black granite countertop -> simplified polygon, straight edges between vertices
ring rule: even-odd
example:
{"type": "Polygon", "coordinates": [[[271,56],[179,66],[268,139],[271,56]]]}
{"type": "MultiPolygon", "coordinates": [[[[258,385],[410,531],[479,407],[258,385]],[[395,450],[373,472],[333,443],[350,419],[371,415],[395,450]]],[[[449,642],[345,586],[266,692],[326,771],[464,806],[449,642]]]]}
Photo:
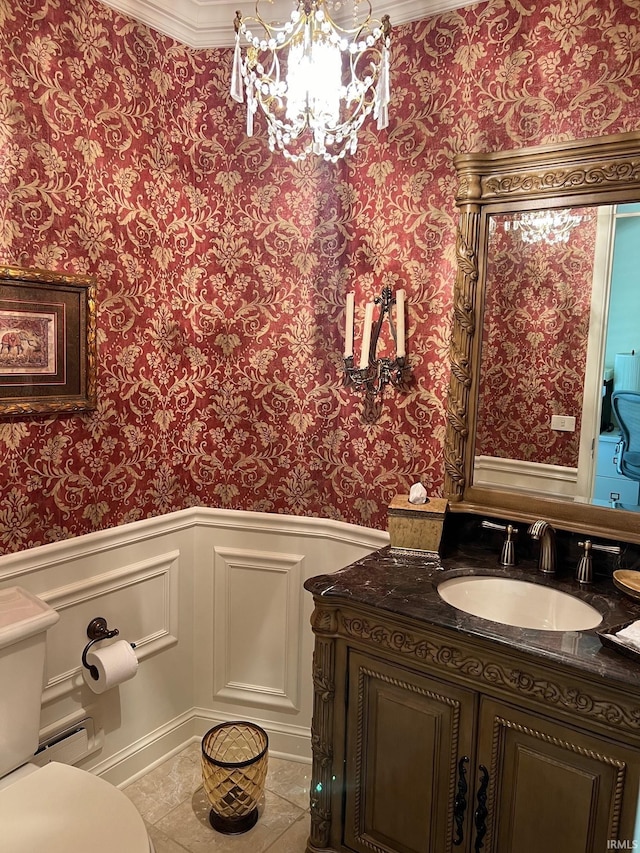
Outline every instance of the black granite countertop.
{"type": "Polygon", "coordinates": [[[640,604],[617,590],[610,577],[599,577],[590,585],[580,587],[569,570],[550,577],[540,573],[534,560],[523,561],[515,567],[506,569],[499,566],[495,552],[474,547],[441,558],[433,554],[395,550],[388,547],[375,552],[339,571],[309,579],[304,587],[314,595],[381,609],[389,613],[418,620],[426,625],[455,630],[467,636],[518,649],[536,658],[570,667],[586,675],[640,687],[640,656],[627,656],[602,645],[597,633],[640,618],[640,604]],[[514,627],[470,615],[445,603],[437,593],[437,584],[448,578],[475,574],[504,576],[550,586],[588,602],[603,615],[602,623],[594,629],[579,631],[554,631],[514,627]]]}

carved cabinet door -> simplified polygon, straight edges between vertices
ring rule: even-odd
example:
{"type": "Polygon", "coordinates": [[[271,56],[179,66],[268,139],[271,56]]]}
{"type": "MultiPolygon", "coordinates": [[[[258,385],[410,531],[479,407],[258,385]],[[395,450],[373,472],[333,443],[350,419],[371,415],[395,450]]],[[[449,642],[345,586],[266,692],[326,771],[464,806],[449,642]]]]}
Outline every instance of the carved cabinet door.
{"type": "Polygon", "coordinates": [[[348,697],[346,727],[346,776],[344,845],[359,853],[445,853],[468,849],[473,803],[470,775],[474,766],[475,723],[477,711],[477,693],[391,664],[350,649],[348,664],[348,697]]]}
{"type": "Polygon", "coordinates": [[[634,830],[640,772],[640,752],[630,747],[483,697],[480,706],[477,762],[485,771],[486,804],[481,804],[480,826],[474,837],[475,849],[490,853],[599,853],[613,849],[636,849],[634,830]]]}

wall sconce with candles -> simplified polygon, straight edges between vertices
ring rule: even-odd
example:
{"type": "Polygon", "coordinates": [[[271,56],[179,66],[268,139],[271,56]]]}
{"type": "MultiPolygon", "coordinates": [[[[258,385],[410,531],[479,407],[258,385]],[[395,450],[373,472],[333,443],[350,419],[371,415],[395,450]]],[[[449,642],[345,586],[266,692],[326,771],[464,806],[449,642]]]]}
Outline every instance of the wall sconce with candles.
{"type": "Polygon", "coordinates": [[[348,293],[346,301],[346,323],[344,356],[345,384],[365,393],[365,416],[367,420],[373,420],[379,416],[384,389],[386,385],[390,384],[397,388],[405,387],[409,367],[406,361],[405,318],[405,290],[398,290],[394,298],[390,287],[384,286],[380,296],[366,304],[360,359],[356,368],[354,357],[354,327],[355,297],[354,293],[348,293]],[[386,316],[395,348],[395,357],[377,357],[378,343],[385,318],[386,316]],[[379,306],[378,315],[374,323],[374,314],[375,306],[379,306]],[[392,308],[395,304],[395,323],[392,314],[392,308]]]}

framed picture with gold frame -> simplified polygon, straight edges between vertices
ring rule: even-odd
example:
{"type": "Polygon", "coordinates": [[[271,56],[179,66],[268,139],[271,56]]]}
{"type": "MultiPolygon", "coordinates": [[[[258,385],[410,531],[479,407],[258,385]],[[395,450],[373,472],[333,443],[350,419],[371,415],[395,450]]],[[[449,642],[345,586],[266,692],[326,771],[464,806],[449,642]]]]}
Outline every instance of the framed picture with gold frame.
{"type": "Polygon", "coordinates": [[[96,286],[93,277],[60,273],[39,269],[27,269],[0,266],[0,416],[11,416],[82,412],[96,408],[96,286]]]}

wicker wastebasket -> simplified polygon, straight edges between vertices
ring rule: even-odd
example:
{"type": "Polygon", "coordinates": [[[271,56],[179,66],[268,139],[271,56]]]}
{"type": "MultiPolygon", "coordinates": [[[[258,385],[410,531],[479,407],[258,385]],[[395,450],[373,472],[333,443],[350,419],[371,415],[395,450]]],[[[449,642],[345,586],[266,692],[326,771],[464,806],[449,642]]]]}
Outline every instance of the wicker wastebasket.
{"type": "Polygon", "coordinates": [[[263,794],[268,762],[268,736],[258,725],[247,722],[233,721],[215,726],[206,733],[202,741],[202,772],[204,788],[211,806],[209,818],[212,827],[221,833],[236,834],[246,832],[254,826],[258,818],[258,803],[263,794]]]}

